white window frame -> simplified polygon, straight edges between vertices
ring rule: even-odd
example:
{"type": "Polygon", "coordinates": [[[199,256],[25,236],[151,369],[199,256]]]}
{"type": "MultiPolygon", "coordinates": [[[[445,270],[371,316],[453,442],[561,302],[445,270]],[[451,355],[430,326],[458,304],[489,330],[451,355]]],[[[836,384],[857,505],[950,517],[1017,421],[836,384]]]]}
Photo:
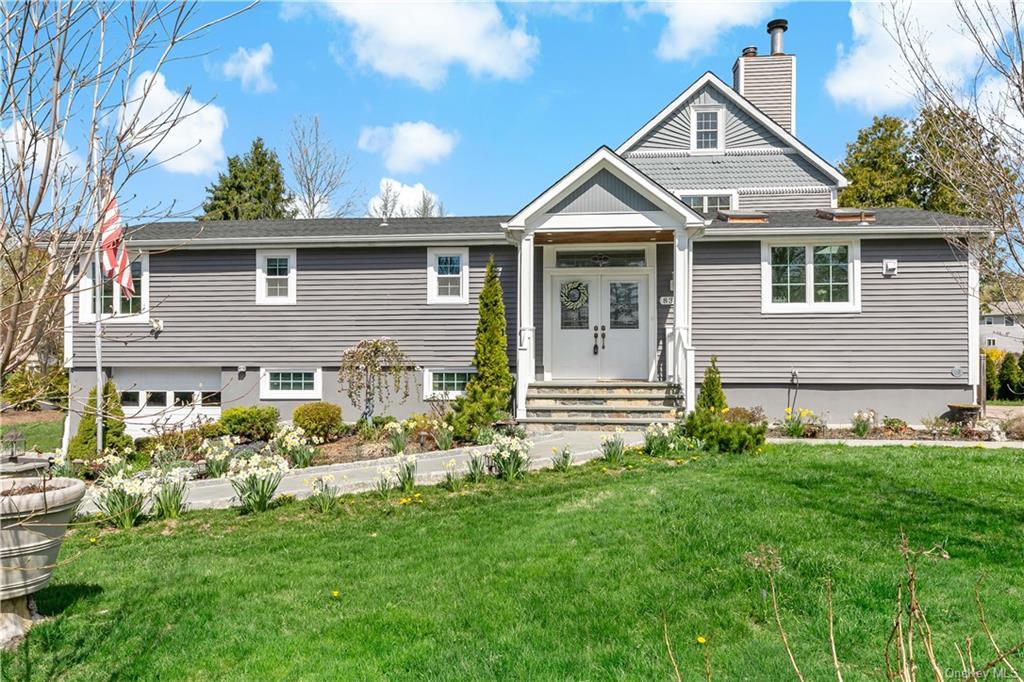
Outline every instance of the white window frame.
{"type": "MultiPolygon", "coordinates": [[[[696,189],[692,190],[678,190],[673,193],[682,201],[686,197],[702,197],[703,201],[702,208],[707,206],[707,199],[711,196],[728,196],[730,205],[729,210],[737,210],[739,207],[738,192],[736,189],[696,189]]],[[[702,209],[692,208],[699,213],[706,214],[702,209]]]]}
{"type": "MultiPolygon", "coordinates": [[[[126,324],[131,323],[139,323],[148,324],[150,320],[149,291],[149,253],[142,252],[129,259],[131,263],[140,262],[142,271],[141,282],[133,282],[136,287],[140,287],[141,309],[139,313],[130,315],[122,314],[117,312],[120,308],[120,287],[116,280],[113,284],[114,290],[114,313],[101,315],[101,319],[106,323],[126,324]]],[[[94,265],[91,258],[82,260],[81,267],[84,274],[80,282],[79,291],[79,323],[95,322],[94,310],[96,295],[96,291],[94,287],[94,265]]]]}
{"type": "Polygon", "coordinates": [[[717,104],[710,105],[693,105],[690,109],[690,149],[693,154],[712,154],[721,153],[725,148],[725,106],[717,104]],[[717,117],[717,145],[713,148],[698,148],[697,143],[697,125],[698,113],[706,113],[708,112],[716,113],[717,117]]]}
{"type": "Polygon", "coordinates": [[[768,314],[789,313],[861,313],[861,269],[860,240],[852,239],[805,238],[800,239],[761,241],[761,275],[762,313],[768,314]],[[807,258],[806,301],[798,303],[777,303],[772,301],[770,252],[772,247],[782,247],[803,246],[811,257],[813,247],[834,245],[848,246],[849,252],[849,278],[850,302],[813,302],[813,257],[807,258]]]}
{"type": "Polygon", "coordinates": [[[296,304],[297,260],[296,249],[281,249],[271,250],[261,249],[256,251],[256,292],[255,303],[261,305],[292,305],[296,304]],[[266,259],[273,257],[287,257],[289,262],[288,283],[288,296],[266,296],[266,259]]]}
{"type": "Polygon", "coordinates": [[[464,305],[469,303],[469,247],[432,247],[427,249],[427,304],[455,304],[464,305]],[[460,256],[460,271],[461,279],[459,296],[442,296],[438,294],[438,276],[436,263],[438,256],[460,256]]]}
{"type": "Polygon", "coordinates": [[[269,367],[260,369],[260,385],[259,396],[261,400],[291,400],[295,399],[312,400],[322,400],[322,368],[304,367],[269,367]],[[287,390],[271,391],[270,386],[270,375],[273,372],[313,372],[314,386],[312,390],[287,390]]]}
{"type": "Polygon", "coordinates": [[[991,315],[989,315],[985,317],[985,325],[990,326],[994,325],[994,317],[991,315]]]}
{"type": "Polygon", "coordinates": [[[460,397],[466,393],[463,391],[439,392],[433,390],[433,375],[436,373],[459,373],[476,374],[476,369],[472,367],[445,367],[441,368],[424,368],[423,391],[424,400],[437,400],[452,399],[460,397]]]}

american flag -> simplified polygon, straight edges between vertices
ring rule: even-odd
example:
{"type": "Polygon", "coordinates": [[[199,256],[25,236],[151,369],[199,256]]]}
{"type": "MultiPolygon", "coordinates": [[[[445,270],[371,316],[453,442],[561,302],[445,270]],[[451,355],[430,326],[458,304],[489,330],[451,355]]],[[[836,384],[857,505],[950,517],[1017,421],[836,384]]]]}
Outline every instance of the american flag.
{"type": "Polygon", "coordinates": [[[105,207],[101,217],[100,239],[103,262],[103,269],[106,276],[115,280],[123,291],[127,291],[130,295],[134,295],[134,285],[129,262],[123,239],[124,231],[120,216],[116,198],[111,191],[104,204],[105,207]]]}

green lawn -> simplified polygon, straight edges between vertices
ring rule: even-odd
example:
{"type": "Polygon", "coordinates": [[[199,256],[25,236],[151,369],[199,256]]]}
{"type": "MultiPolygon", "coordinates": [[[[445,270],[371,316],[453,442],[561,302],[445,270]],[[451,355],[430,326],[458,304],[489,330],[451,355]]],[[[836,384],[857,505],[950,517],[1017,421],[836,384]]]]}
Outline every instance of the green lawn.
{"type": "Polygon", "coordinates": [[[60,447],[63,433],[64,419],[60,418],[23,422],[15,424],[0,426],[0,436],[9,431],[20,431],[25,437],[25,446],[27,450],[37,446],[42,452],[52,452],[60,447]]]}
{"type": "Polygon", "coordinates": [[[957,664],[952,643],[972,634],[976,661],[990,657],[972,599],[979,576],[990,623],[1004,647],[1024,638],[1024,575],[1021,556],[1024,524],[1024,453],[1007,450],[801,446],[773,447],[757,457],[707,457],[680,465],[633,457],[631,471],[605,471],[597,462],[564,475],[546,471],[515,485],[489,481],[460,495],[424,488],[421,503],[403,506],[368,496],[350,499],[325,518],[294,502],[260,516],[243,517],[236,511],[194,513],[176,524],[151,522],[126,533],[80,526],[69,540],[52,584],[37,597],[40,610],[55,617],[33,629],[27,646],[0,660],[9,679],[55,679],[670,679],[671,672],[662,637],[664,616],[685,680],[702,677],[698,634],[708,637],[716,679],[791,680],[788,661],[776,634],[762,576],[746,566],[743,555],[763,542],[778,548],[784,565],[779,581],[784,622],[807,680],[831,678],[823,582],[827,575],[835,579],[836,635],[846,680],[880,679],[901,565],[896,544],[903,528],[916,546],[944,542],[949,560],[926,561],[919,571],[919,592],[944,665],[957,664]]]}

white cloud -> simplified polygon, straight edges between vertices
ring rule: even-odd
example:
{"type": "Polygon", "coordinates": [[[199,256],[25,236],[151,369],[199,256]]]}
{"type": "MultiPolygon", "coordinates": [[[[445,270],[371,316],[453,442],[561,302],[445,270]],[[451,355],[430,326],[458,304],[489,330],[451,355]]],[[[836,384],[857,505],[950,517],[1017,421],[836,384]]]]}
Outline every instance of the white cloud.
{"type": "Polygon", "coordinates": [[[685,2],[666,3],[653,2],[646,5],[643,11],[662,14],[666,17],[667,23],[660,37],[656,55],[662,60],[682,60],[712,52],[717,47],[716,39],[734,28],[752,26],[765,23],[781,3],[729,1],[711,2],[690,0],[685,2]]]}
{"type": "Polygon", "coordinates": [[[138,147],[146,151],[152,151],[153,158],[162,163],[162,167],[171,172],[194,174],[212,173],[225,156],[221,137],[228,123],[226,114],[222,108],[212,104],[204,104],[196,100],[189,94],[184,94],[170,89],[163,74],[144,71],[136,80],[129,95],[130,108],[123,120],[130,121],[138,111],[138,121],[134,127],[138,147]],[[172,115],[180,102],[180,119],[172,125],[172,115]],[[152,87],[143,102],[142,98],[146,84],[152,78],[152,87]]]}
{"type": "Polygon", "coordinates": [[[341,2],[322,4],[328,15],[342,20],[351,30],[352,48],[359,63],[388,76],[411,80],[423,88],[432,89],[443,84],[450,66],[461,63],[472,75],[511,79],[521,78],[529,74],[532,62],[539,50],[539,39],[527,33],[523,22],[509,26],[495,3],[437,3],[341,2]]]}
{"type": "Polygon", "coordinates": [[[55,144],[51,150],[49,143],[51,137],[41,128],[27,125],[24,121],[14,121],[6,128],[0,129],[0,170],[6,179],[14,177],[26,182],[35,182],[41,178],[46,162],[50,161],[50,169],[57,168],[55,178],[65,181],[78,177],[85,168],[85,161],[80,154],[71,148],[63,138],[55,138],[55,144]]]}
{"type": "MultiPolygon", "coordinates": [[[[840,44],[838,62],[826,80],[826,88],[834,102],[851,105],[870,113],[899,108],[910,104],[914,98],[914,87],[897,43],[886,28],[886,22],[891,23],[892,9],[887,3],[857,1],[851,4],[850,12],[853,34],[852,45],[848,48],[840,44]]],[[[963,85],[975,72],[979,62],[978,48],[975,42],[963,33],[956,10],[951,2],[918,2],[913,4],[905,3],[899,9],[907,12],[910,20],[922,39],[931,61],[944,81],[957,87],[963,85]]]]}
{"type": "Polygon", "coordinates": [[[273,57],[272,46],[268,43],[264,43],[259,47],[250,50],[244,47],[239,47],[221,67],[222,74],[227,78],[237,78],[241,81],[242,89],[247,92],[258,93],[270,92],[276,90],[276,85],[268,71],[273,57]]]}
{"type": "Polygon", "coordinates": [[[382,155],[386,169],[391,173],[416,172],[428,164],[435,163],[450,155],[458,140],[458,134],[454,132],[447,132],[426,121],[396,123],[390,127],[364,127],[361,131],[358,142],[359,149],[382,155]]]}
{"type": "Polygon", "coordinates": [[[378,193],[368,202],[368,215],[374,215],[379,213],[381,195],[390,187],[393,194],[397,195],[397,205],[394,215],[398,216],[415,214],[416,208],[420,205],[422,196],[425,191],[431,197],[436,205],[440,203],[438,195],[428,190],[421,182],[413,185],[407,185],[395,179],[385,177],[380,180],[378,193]]]}

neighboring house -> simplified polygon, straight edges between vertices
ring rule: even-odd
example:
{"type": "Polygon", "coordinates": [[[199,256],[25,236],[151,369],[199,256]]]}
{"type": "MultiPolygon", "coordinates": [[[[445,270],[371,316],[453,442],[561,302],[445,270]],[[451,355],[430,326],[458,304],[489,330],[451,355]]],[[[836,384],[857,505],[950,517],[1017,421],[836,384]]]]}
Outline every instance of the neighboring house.
{"type": "MultiPolygon", "coordinates": [[[[839,172],[796,137],[796,58],[782,51],[783,21],[770,24],[772,54],[746,49],[733,68],[733,86],[706,72],[617,148],[600,147],[513,216],[376,220],[371,218],[244,222],[162,223],[141,226],[131,236],[139,294],[129,300],[108,284],[103,368],[117,382],[135,434],[154,421],[218,414],[227,405],[276,404],[285,418],[302,401],[323,400],[341,403],[349,420],[359,415],[344,397],[336,375],[342,350],[367,337],[396,338],[413,363],[414,395],[389,409],[398,416],[428,409],[428,400],[459,394],[470,377],[478,297],[486,260],[493,255],[500,268],[508,321],[509,355],[516,377],[514,414],[536,428],[639,425],[670,417],[675,402],[691,407],[702,373],[716,355],[731,405],[762,406],[773,419],[795,403],[843,424],[856,409],[869,408],[913,422],[944,412],[948,403],[972,402],[978,380],[977,271],[946,237],[977,228],[954,216],[907,209],[837,209],[837,191],[848,183],[839,172]]],[[[85,280],[81,295],[67,301],[67,342],[73,399],[80,404],[94,380],[91,281],[85,280]]]]}
{"type": "Polygon", "coordinates": [[[980,327],[980,343],[982,348],[997,348],[1008,352],[1021,353],[1024,349],[1024,327],[1020,324],[1024,317],[1024,302],[1007,301],[990,304],[988,312],[982,313],[980,327]]]}

